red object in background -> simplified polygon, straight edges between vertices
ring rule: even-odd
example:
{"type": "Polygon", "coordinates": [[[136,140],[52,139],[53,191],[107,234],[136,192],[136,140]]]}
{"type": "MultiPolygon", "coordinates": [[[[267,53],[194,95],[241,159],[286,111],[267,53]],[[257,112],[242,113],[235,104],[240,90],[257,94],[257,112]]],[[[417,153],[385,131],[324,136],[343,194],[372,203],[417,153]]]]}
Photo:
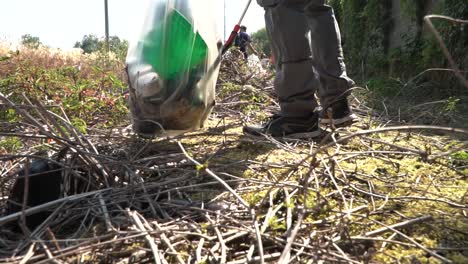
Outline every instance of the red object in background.
{"type": "Polygon", "coordinates": [[[226,41],[224,45],[224,47],[222,53],[223,54],[230,48],[238,33],[240,29],[240,25],[238,23],[234,28],[229,37],[226,41]]]}
{"type": "Polygon", "coordinates": [[[253,0],[249,0],[240,18],[238,23],[235,26],[228,39],[225,43],[223,48],[222,53],[223,54],[229,49],[238,33],[240,29],[242,21],[245,16],[246,13],[249,8],[252,1],[253,0]]]}

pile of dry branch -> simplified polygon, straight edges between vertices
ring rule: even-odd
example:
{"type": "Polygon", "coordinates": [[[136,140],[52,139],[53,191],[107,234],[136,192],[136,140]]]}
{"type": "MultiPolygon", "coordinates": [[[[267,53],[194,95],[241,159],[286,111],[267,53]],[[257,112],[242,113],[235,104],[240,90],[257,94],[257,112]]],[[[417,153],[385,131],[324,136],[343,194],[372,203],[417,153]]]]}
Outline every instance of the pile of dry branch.
{"type": "MultiPolygon", "coordinates": [[[[226,66],[220,79],[232,80],[237,89],[221,99],[205,131],[190,133],[174,138],[140,139],[125,129],[102,130],[94,129],[83,135],[70,124],[65,113],[58,115],[45,108],[38,102],[17,105],[1,94],[3,102],[16,110],[22,121],[16,130],[0,131],[1,137],[18,137],[30,148],[0,157],[0,206],[4,212],[18,172],[26,170],[34,161],[41,160],[53,165],[62,177],[60,198],[37,206],[20,205],[21,211],[0,216],[0,262],[17,263],[335,263],[372,263],[399,259],[398,249],[408,255],[408,260],[426,258],[445,262],[468,253],[468,235],[462,227],[467,227],[467,162],[453,159],[455,153],[466,151],[468,131],[452,128],[430,126],[392,126],[388,121],[377,119],[362,103],[355,106],[363,121],[350,129],[327,129],[328,133],[319,141],[280,141],[270,138],[256,141],[243,137],[240,129],[243,120],[254,119],[255,115],[245,114],[238,106],[244,104],[242,96],[249,89],[269,98],[273,96],[268,84],[268,77],[259,78],[244,72],[236,72],[241,62],[232,60],[235,65],[226,66]],[[27,217],[40,212],[47,212],[45,221],[31,229],[27,217]],[[415,170],[408,169],[414,162],[415,170]]],[[[272,99],[266,108],[275,109],[272,99]]]]}

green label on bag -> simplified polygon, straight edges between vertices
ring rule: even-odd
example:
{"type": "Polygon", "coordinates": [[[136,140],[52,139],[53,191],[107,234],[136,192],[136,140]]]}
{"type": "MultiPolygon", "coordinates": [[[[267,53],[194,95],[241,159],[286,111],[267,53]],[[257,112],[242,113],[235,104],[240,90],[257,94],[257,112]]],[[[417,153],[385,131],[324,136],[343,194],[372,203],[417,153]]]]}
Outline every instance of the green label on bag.
{"type": "Polygon", "coordinates": [[[143,46],[143,57],[163,79],[176,79],[183,73],[200,65],[206,60],[208,48],[205,42],[198,32],[194,32],[193,26],[181,13],[176,10],[170,10],[167,14],[165,22],[155,28],[145,39],[143,46]]]}

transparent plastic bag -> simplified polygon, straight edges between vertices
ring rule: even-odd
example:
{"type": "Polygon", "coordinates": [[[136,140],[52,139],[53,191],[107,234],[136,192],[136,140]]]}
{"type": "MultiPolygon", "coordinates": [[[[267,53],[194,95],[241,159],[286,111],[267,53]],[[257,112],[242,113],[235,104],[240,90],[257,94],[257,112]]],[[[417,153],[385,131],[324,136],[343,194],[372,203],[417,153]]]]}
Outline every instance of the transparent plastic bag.
{"type": "Polygon", "coordinates": [[[164,133],[173,135],[201,128],[215,103],[215,87],[219,71],[221,42],[216,21],[216,0],[151,0],[143,28],[137,40],[130,43],[129,51],[127,57],[127,67],[130,95],[130,106],[134,131],[142,135],[150,136],[155,134],[164,133]]]}

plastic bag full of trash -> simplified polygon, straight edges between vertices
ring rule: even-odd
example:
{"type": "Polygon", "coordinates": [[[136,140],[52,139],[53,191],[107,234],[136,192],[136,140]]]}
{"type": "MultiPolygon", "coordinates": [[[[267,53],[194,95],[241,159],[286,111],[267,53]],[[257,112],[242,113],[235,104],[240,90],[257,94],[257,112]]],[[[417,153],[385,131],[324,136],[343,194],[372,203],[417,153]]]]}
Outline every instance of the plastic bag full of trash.
{"type": "Polygon", "coordinates": [[[215,87],[218,76],[222,43],[218,31],[216,6],[218,6],[217,0],[151,0],[143,27],[138,39],[131,41],[126,61],[129,85],[130,97],[129,101],[134,131],[142,136],[151,136],[155,134],[168,134],[173,135],[201,128],[215,103],[215,87]]]}

